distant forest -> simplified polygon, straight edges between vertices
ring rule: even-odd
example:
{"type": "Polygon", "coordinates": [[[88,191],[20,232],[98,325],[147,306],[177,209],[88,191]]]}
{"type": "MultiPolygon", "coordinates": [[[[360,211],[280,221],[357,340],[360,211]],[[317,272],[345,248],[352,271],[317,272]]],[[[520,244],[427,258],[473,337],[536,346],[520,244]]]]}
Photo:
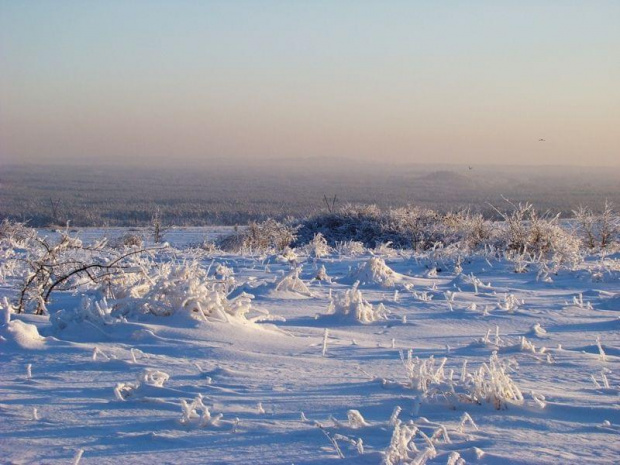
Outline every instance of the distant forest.
{"type": "Polygon", "coordinates": [[[515,202],[531,202],[540,210],[549,210],[568,218],[578,205],[586,205],[599,211],[606,199],[620,206],[620,171],[616,168],[593,168],[453,166],[414,165],[389,166],[338,159],[305,159],[294,163],[277,161],[238,164],[222,162],[202,167],[147,167],[0,165],[0,217],[25,222],[34,227],[70,224],[74,226],[142,226],[151,222],[157,210],[163,222],[172,225],[235,225],[268,218],[283,219],[289,216],[301,217],[347,204],[375,204],[380,207],[418,205],[444,212],[467,208],[491,218],[497,214],[490,205],[509,209],[503,197],[515,202]]]}

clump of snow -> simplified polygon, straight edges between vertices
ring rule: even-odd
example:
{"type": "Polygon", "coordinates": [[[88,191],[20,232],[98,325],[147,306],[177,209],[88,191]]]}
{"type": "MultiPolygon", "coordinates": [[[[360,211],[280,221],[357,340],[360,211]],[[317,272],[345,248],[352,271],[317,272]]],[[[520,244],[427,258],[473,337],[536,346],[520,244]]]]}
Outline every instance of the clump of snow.
{"type": "Polygon", "coordinates": [[[346,290],[331,301],[328,310],[328,315],[340,316],[363,323],[370,323],[378,320],[387,319],[387,311],[383,305],[374,306],[364,299],[362,293],[358,288],[359,284],[357,281],[351,289],[346,290]]]}
{"type": "Polygon", "coordinates": [[[24,349],[43,349],[45,344],[45,339],[40,335],[36,326],[32,324],[25,323],[20,320],[12,320],[0,326],[0,348],[4,345],[13,346],[24,349]]]}

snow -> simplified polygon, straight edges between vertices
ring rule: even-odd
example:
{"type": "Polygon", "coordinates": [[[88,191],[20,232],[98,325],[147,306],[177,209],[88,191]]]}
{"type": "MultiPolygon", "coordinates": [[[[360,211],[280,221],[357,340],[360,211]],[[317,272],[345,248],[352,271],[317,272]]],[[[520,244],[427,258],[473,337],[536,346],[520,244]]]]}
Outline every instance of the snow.
{"type": "MultiPolygon", "coordinates": [[[[535,265],[515,274],[515,262],[482,254],[465,257],[458,267],[435,254],[391,253],[377,260],[377,250],[296,251],[295,264],[266,254],[238,255],[220,252],[197,254],[184,246],[214,233],[196,228],[188,239],[175,229],[177,250],[158,253],[153,262],[165,265],[150,280],[105,298],[86,286],[57,293],[47,307],[51,315],[7,314],[4,297],[15,299],[19,281],[7,267],[0,285],[3,318],[0,322],[0,463],[97,464],[140,463],[223,463],[324,464],[470,463],[493,464],[617,463],[620,449],[620,256],[589,256],[581,265],[562,268],[542,279],[535,265]],[[329,312],[355,315],[359,306],[361,318],[337,318],[329,312]],[[332,279],[315,279],[320,273],[332,279]]],[[[106,231],[88,229],[84,242],[103,236],[106,231]]],[[[15,258],[6,253],[0,262],[15,258]]]]}

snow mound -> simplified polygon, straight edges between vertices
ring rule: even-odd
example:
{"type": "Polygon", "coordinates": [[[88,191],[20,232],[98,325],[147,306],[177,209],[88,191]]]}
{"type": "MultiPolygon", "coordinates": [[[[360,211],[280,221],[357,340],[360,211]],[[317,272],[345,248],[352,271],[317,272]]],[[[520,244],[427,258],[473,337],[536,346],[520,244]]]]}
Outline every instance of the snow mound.
{"type": "Polygon", "coordinates": [[[24,349],[43,349],[45,344],[45,339],[40,335],[36,326],[32,324],[25,323],[19,320],[14,320],[0,326],[0,344],[6,344],[24,349]]]}

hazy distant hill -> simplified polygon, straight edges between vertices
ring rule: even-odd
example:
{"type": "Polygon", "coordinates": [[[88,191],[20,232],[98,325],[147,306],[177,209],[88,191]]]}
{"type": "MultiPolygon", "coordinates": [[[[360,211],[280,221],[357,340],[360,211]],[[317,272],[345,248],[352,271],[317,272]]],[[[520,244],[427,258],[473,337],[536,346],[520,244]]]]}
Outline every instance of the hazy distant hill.
{"type": "Polygon", "coordinates": [[[337,205],[348,203],[376,204],[382,207],[417,204],[445,211],[466,207],[492,215],[490,204],[507,206],[502,196],[518,201],[531,201],[538,207],[568,214],[581,203],[598,209],[606,198],[620,205],[620,173],[618,169],[540,167],[533,168],[521,167],[458,166],[418,165],[393,165],[344,159],[306,159],[295,163],[278,160],[268,163],[248,162],[243,164],[222,160],[200,166],[177,167],[51,166],[0,166],[0,216],[28,221],[35,226],[71,221],[75,225],[141,225],[149,222],[154,211],[159,208],[166,222],[179,225],[242,224],[251,219],[263,219],[267,217],[303,216],[325,208],[323,196],[337,196],[337,205]]]}

